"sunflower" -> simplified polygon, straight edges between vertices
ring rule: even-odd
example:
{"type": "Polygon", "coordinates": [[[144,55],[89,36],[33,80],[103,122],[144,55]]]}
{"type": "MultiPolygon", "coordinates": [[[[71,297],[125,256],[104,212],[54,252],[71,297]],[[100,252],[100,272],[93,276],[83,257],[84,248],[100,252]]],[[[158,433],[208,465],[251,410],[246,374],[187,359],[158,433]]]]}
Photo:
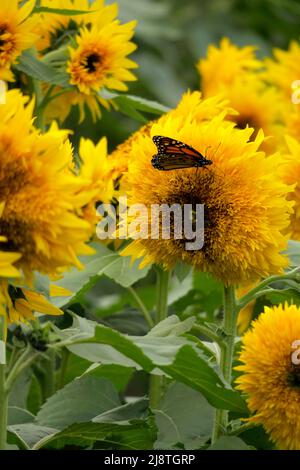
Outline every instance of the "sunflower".
{"type": "Polygon", "coordinates": [[[289,230],[290,238],[300,241],[300,170],[300,142],[289,136],[286,136],[287,153],[284,155],[282,164],[280,168],[281,172],[281,176],[284,182],[288,184],[293,186],[293,192],[290,193],[289,198],[291,200],[294,202],[294,210],[292,214],[291,214],[289,230]]]}
{"type": "MultiPolygon", "coordinates": [[[[0,253],[0,278],[16,278],[20,277],[20,273],[18,269],[14,266],[14,263],[20,259],[21,255],[17,253],[1,252],[0,253]]],[[[7,240],[3,237],[2,242],[4,242],[7,240]]]]}
{"type": "Polygon", "coordinates": [[[37,36],[32,32],[36,24],[36,19],[32,17],[29,17],[35,5],[35,0],[28,0],[21,8],[18,0],[2,0],[0,4],[0,79],[3,80],[13,81],[13,75],[10,69],[22,52],[32,46],[37,36]]]}
{"type": "Polygon", "coordinates": [[[136,141],[138,141],[141,136],[150,137],[152,125],[156,122],[162,123],[171,116],[187,117],[192,118],[198,122],[208,121],[217,115],[228,116],[228,119],[236,114],[234,110],[228,106],[228,100],[226,100],[220,95],[203,99],[202,95],[199,91],[189,92],[184,93],[180,101],[176,107],[163,115],[155,121],[150,122],[143,126],[131,135],[126,141],[122,143],[110,154],[110,158],[114,171],[114,177],[117,181],[126,174],[132,153],[132,149],[136,141]]]}
{"type": "MultiPolygon", "coordinates": [[[[88,0],[41,0],[41,7],[63,10],[75,10],[85,12],[84,14],[66,15],[44,12],[38,15],[39,20],[35,28],[38,38],[35,44],[38,50],[44,54],[50,51],[54,51],[61,47],[71,37],[76,35],[81,26],[93,24],[107,19],[103,17],[104,0],[95,0],[91,2],[88,0]]],[[[116,15],[116,4],[105,11],[110,13],[112,20],[116,15]]]]}
{"type": "Polygon", "coordinates": [[[300,450],[300,424],[298,415],[300,402],[300,366],[293,361],[294,348],[293,343],[300,340],[300,310],[297,306],[285,304],[284,306],[265,307],[264,313],[262,313],[242,339],[243,347],[239,358],[242,364],[236,368],[242,373],[237,380],[239,390],[247,394],[247,400],[250,411],[256,414],[250,419],[263,425],[280,450],[300,450]]]}
{"type": "Polygon", "coordinates": [[[0,107],[0,199],[1,203],[0,226],[1,241],[0,252],[18,252],[22,257],[14,264],[30,278],[36,270],[46,274],[53,274],[63,267],[74,265],[81,267],[76,255],[89,253],[90,250],[84,242],[89,239],[90,225],[77,214],[78,210],[88,202],[87,195],[78,196],[77,192],[83,183],[80,177],[75,175],[71,170],[72,160],[72,150],[66,131],[60,131],[53,125],[47,133],[41,134],[33,125],[33,103],[27,104],[28,99],[23,96],[16,90],[12,90],[7,93],[7,104],[0,107]]]}
{"type": "MultiPolygon", "coordinates": [[[[261,131],[253,142],[248,142],[254,129],[235,129],[233,124],[224,123],[222,115],[201,123],[186,117],[171,116],[162,123],[153,124],[150,135],[167,136],[188,144],[212,160],[213,164],[206,169],[188,169],[163,172],[155,169],[151,166],[151,158],[157,151],[150,137],[140,136],[133,145],[127,178],[129,206],[136,204],[144,204],[149,212],[152,204],[180,204],[204,204],[204,226],[205,232],[204,245],[201,250],[187,251],[185,247],[186,239],[136,239],[125,249],[123,254],[138,258],[144,257],[141,266],[154,262],[170,269],[178,260],[190,264],[201,270],[210,272],[226,284],[239,284],[246,281],[254,281],[269,274],[279,272],[287,265],[287,259],[279,252],[286,247],[286,237],[281,233],[287,226],[292,204],[286,201],[286,197],[290,190],[279,178],[277,171],[279,157],[266,158],[264,153],[257,151],[264,138],[261,131]]],[[[141,224],[143,232],[150,233],[147,217],[141,224]]]]}
{"type": "Polygon", "coordinates": [[[63,314],[62,310],[56,307],[49,302],[44,295],[33,291],[23,287],[17,287],[5,281],[0,281],[0,315],[4,316],[7,324],[17,324],[21,323],[26,324],[35,318],[35,313],[46,315],[58,316],[63,314]]]}
{"type": "Polygon", "coordinates": [[[112,173],[112,169],[107,154],[107,142],[106,138],[102,138],[96,145],[89,139],[81,139],[79,149],[79,156],[81,161],[80,174],[83,184],[78,193],[81,198],[83,194],[85,199],[89,201],[82,209],[82,217],[89,222],[94,233],[94,226],[98,220],[96,209],[97,203],[110,203],[113,199],[115,194],[112,173]]]}
{"type": "Polygon", "coordinates": [[[291,102],[293,90],[293,82],[298,81],[300,76],[300,43],[292,40],[287,51],[276,48],[273,52],[274,56],[273,60],[268,57],[265,61],[266,71],[264,75],[265,79],[271,84],[276,86],[283,96],[288,102],[291,102]]]}
{"type": "Polygon", "coordinates": [[[243,80],[249,73],[257,70],[262,67],[262,63],[256,58],[255,53],[256,48],[251,46],[241,47],[236,46],[227,38],[222,38],[219,48],[212,44],[208,48],[207,58],[199,60],[197,67],[201,77],[201,88],[205,96],[210,96],[223,91],[223,89],[232,86],[238,80],[243,80]]]}
{"type": "MultiPolygon", "coordinates": [[[[66,68],[69,78],[70,87],[63,94],[58,86],[51,92],[55,97],[50,103],[46,115],[48,120],[59,117],[62,122],[68,115],[72,106],[78,106],[80,110],[80,122],[85,118],[85,106],[89,108],[94,121],[101,116],[100,104],[109,110],[111,101],[100,94],[105,89],[120,91],[126,91],[129,87],[124,83],[136,79],[131,70],[138,65],[127,57],[137,48],[131,40],[134,33],[135,21],[120,25],[120,21],[116,19],[118,12],[116,4],[105,7],[99,2],[87,8],[91,13],[77,16],[72,27],[64,24],[63,28],[64,34],[58,33],[60,47],[56,50],[46,49],[44,53],[50,52],[44,57],[50,60],[54,53],[60,68],[66,68]]],[[[60,28],[59,24],[64,20],[57,18],[54,28],[60,28]]]]}

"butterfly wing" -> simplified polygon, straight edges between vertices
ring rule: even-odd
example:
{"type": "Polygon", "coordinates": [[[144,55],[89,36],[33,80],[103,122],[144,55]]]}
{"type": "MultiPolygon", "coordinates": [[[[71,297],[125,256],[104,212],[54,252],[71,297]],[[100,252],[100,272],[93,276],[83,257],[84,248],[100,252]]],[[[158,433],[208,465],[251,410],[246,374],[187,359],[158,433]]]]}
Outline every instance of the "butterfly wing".
{"type": "Polygon", "coordinates": [[[160,170],[172,170],[189,168],[194,167],[199,167],[211,164],[212,162],[208,160],[198,151],[184,143],[168,137],[160,136],[154,136],[153,141],[157,147],[159,153],[153,157],[152,162],[153,167],[160,170]]]}

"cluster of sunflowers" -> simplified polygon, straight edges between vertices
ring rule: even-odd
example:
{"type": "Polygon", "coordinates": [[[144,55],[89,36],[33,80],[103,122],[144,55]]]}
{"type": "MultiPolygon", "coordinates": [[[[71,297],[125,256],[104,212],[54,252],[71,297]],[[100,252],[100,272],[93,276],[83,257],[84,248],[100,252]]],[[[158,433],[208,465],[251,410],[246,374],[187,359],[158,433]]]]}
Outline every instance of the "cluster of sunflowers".
{"type": "MultiPolygon", "coordinates": [[[[68,131],[60,127],[74,106],[79,106],[81,122],[88,108],[95,120],[101,119],[101,108],[117,107],[107,91],[127,91],[126,82],[136,79],[131,70],[138,65],[128,57],[136,48],[131,40],[136,22],[120,24],[116,5],[105,6],[103,0],[42,0],[37,8],[35,1],[2,0],[0,6],[0,80],[7,82],[6,105],[0,105],[0,237],[1,314],[9,323],[34,319],[34,312],[58,315],[63,313],[40,293],[35,291],[36,272],[49,276],[53,283],[73,266],[85,269],[78,257],[93,253],[89,243],[94,237],[97,220],[96,206],[99,201],[109,203],[119,194],[126,194],[129,206],[142,204],[150,208],[152,204],[205,204],[205,246],[200,251],[186,251],[181,240],[136,239],[128,244],[121,254],[137,259],[142,258],[141,265],[158,264],[170,271],[179,261],[209,273],[224,284],[225,289],[240,288],[237,294],[246,300],[249,288],[254,293],[269,275],[280,276],[290,264],[285,252],[289,238],[300,242],[300,108],[292,102],[293,84],[299,78],[300,43],[293,42],[288,51],[275,50],[273,59],[259,60],[254,47],[238,47],[225,38],[218,46],[209,46],[206,58],[200,60],[197,66],[201,79],[201,91],[186,92],[177,106],[135,132],[109,155],[105,137],[96,145],[88,139],[81,139],[77,155],[70,144],[68,131]],[[213,162],[208,171],[189,169],[161,172],[151,166],[151,158],[156,152],[152,136],[167,136],[192,146],[213,162]]],[[[265,310],[244,337],[238,386],[248,397],[248,405],[257,422],[262,423],[279,448],[300,449],[300,424],[298,414],[300,377],[298,369],[290,363],[291,344],[300,337],[300,308],[287,304],[265,310]]],[[[245,309],[240,312],[239,322],[247,328],[251,314],[251,303],[242,302],[245,309]]],[[[64,291],[53,285],[50,289],[51,296],[64,295],[64,291]]]]}

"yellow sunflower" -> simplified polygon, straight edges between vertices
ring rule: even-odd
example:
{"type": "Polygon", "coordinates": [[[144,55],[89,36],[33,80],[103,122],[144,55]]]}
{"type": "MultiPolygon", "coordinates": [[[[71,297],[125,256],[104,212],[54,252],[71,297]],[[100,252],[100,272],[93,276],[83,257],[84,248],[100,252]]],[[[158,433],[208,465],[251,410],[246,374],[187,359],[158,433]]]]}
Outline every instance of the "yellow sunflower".
{"type": "Polygon", "coordinates": [[[27,323],[34,319],[34,314],[36,313],[56,316],[64,314],[60,309],[54,306],[41,294],[25,288],[16,287],[2,280],[0,287],[2,303],[2,315],[5,310],[8,323],[20,323],[18,322],[27,323]]]}
{"type": "MultiPolygon", "coordinates": [[[[144,257],[141,265],[156,262],[170,269],[178,260],[190,264],[201,270],[210,272],[226,284],[239,284],[245,281],[254,281],[269,274],[279,272],[287,265],[287,259],[280,253],[286,246],[286,239],[281,233],[287,226],[292,203],[287,202],[286,197],[290,190],[288,186],[281,182],[277,173],[279,157],[266,158],[264,153],[257,151],[263,140],[261,131],[253,142],[248,142],[254,129],[239,130],[234,128],[234,124],[224,123],[222,116],[218,116],[207,122],[198,123],[185,117],[171,116],[162,123],[153,124],[150,135],[162,135],[184,142],[208,157],[213,163],[207,168],[178,170],[165,172],[154,169],[151,165],[152,156],[158,152],[149,136],[140,136],[133,145],[127,178],[129,205],[144,204],[150,212],[151,204],[204,204],[204,245],[202,249],[188,252],[185,248],[186,239],[136,239],[125,249],[124,254],[137,258],[144,257]]],[[[145,217],[141,224],[141,232],[151,233],[149,218],[145,217]]]]}
{"type": "Polygon", "coordinates": [[[149,137],[151,133],[151,129],[154,122],[162,123],[171,116],[187,117],[192,118],[199,123],[204,121],[208,121],[217,115],[228,116],[228,119],[236,114],[234,110],[228,106],[228,100],[226,100],[220,95],[204,99],[203,98],[201,93],[197,91],[191,92],[189,91],[184,93],[180,101],[176,107],[163,115],[156,120],[148,123],[132,134],[126,141],[122,143],[110,154],[110,158],[114,171],[114,178],[117,179],[125,175],[132,155],[132,149],[136,141],[138,141],[141,136],[149,137]]]}
{"type": "Polygon", "coordinates": [[[87,12],[86,14],[66,15],[44,12],[38,15],[38,23],[35,28],[38,38],[35,44],[38,50],[43,53],[56,50],[64,44],[66,40],[77,34],[80,27],[84,25],[88,25],[108,20],[104,17],[110,12],[111,20],[116,16],[115,5],[105,10],[105,14],[103,14],[104,0],[96,0],[92,2],[88,0],[41,0],[40,6],[53,9],[72,10],[87,12]]]}
{"type": "Polygon", "coordinates": [[[247,394],[247,401],[250,411],[256,414],[250,419],[263,425],[266,430],[279,449],[288,450],[300,450],[300,427],[299,416],[300,394],[300,365],[295,363],[293,356],[297,356],[297,351],[294,342],[300,340],[300,309],[294,305],[285,304],[270,308],[266,307],[263,313],[253,323],[251,328],[242,339],[243,347],[239,358],[243,365],[236,367],[242,373],[237,380],[239,390],[247,394]]]}
{"type": "MultiPolygon", "coordinates": [[[[75,22],[70,33],[61,35],[60,28],[57,32],[66,64],[61,59],[61,66],[65,66],[70,80],[70,88],[62,95],[58,86],[52,93],[55,97],[50,103],[45,114],[48,120],[59,117],[61,121],[65,119],[73,106],[78,106],[80,110],[80,122],[85,118],[85,107],[88,107],[94,120],[101,116],[100,105],[109,108],[111,102],[99,93],[104,89],[120,91],[126,91],[129,87],[124,83],[136,79],[131,70],[138,65],[127,57],[137,48],[131,40],[134,33],[135,21],[123,24],[117,19],[118,9],[116,4],[105,7],[101,7],[101,2],[88,7],[95,12],[73,18],[75,22]]],[[[63,26],[63,31],[71,26],[63,26]]],[[[50,50],[49,57],[54,52],[50,50]]]]}
{"type": "Polygon", "coordinates": [[[292,215],[291,213],[289,230],[290,238],[300,241],[300,142],[291,137],[286,136],[287,154],[284,156],[282,164],[280,168],[283,181],[293,187],[293,192],[290,193],[289,198],[291,200],[294,202],[294,209],[292,215]]]}
{"type": "Polygon", "coordinates": [[[256,58],[255,53],[256,48],[252,46],[240,47],[236,46],[227,38],[222,38],[219,48],[212,44],[208,48],[207,58],[199,60],[197,67],[201,77],[201,88],[205,96],[210,96],[222,92],[224,88],[232,86],[236,80],[244,79],[249,73],[257,70],[262,67],[262,63],[256,58]]]}
{"type": "Polygon", "coordinates": [[[267,58],[265,61],[266,71],[264,75],[265,79],[270,83],[276,86],[288,102],[291,102],[293,90],[296,90],[293,86],[293,82],[298,81],[300,76],[300,44],[296,41],[292,41],[287,51],[277,48],[273,50],[274,57],[273,59],[267,58]]]}
{"type": "Polygon", "coordinates": [[[98,219],[96,212],[97,203],[108,203],[112,201],[115,193],[114,188],[114,183],[112,175],[112,168],[107,155],[107,142],[106,138],[102,138],[96,145],[89,139],[81,139],[79,149],[79,156],[81,161],[80,174],[83,184],[78,193],[81,198],[83,194],[85,199],[89,201],[82,209],[82,215],[84,219],[90,222],[93,233],[94,231],[94,225],[97,223],[98,219]]]}
{"type": "Polygon", "coordinates": [[[35,270],[45,273],[56,273],[60,268],[74,265],[81,266],[76,255],[89,253],[90,249],[85,244],[89,237],[90,224],[77,215],[78,210],[89,201],[87,195],[78,196],[77,192],[82,185],[82,180],[71,171],[72,159],[72,150],[66,131],[60,131],[53,125],[47,133],[41,134],[33,125],[33,102],[26,106],[28,100],[16,90],[7,92],[7,104],[0,107],[0,200],[1,204],[0,229],[1,238],[0,252],[12,251],[21,254],[21,258],[16,262],[16,266],[22,269],[29,278],[35,270]]]}
{"type": "Polygon", "coordinates": [[[37,36],[32,32],[36,24],[36,19],[33,17],[29,17],[35,5],[35,0],[28,0],[21,8],[18,0],[1,0],[0,5],[0,79],[3,80],[13,81],[13,75],[10,69],[12,65],[16,62],[18,56],[26,49],[32,46],[37,36]]]}

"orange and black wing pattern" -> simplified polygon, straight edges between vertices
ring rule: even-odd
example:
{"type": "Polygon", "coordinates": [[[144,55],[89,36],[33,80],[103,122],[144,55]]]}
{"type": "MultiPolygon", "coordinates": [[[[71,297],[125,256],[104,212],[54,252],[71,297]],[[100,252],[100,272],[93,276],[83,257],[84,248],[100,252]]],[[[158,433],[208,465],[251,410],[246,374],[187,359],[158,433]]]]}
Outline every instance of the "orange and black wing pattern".
{"type": "Polygon", "coordinates": [[[168,137],[160,136],[154,136],[153,141],[157,147],[158,153],[154,155],[151,162],[153,167],[156,169],[165,171],[207,166],[208,165],[212,164],[212,161],[207,159],[199,152],[192,147],[184,143],[168,137]]]}

